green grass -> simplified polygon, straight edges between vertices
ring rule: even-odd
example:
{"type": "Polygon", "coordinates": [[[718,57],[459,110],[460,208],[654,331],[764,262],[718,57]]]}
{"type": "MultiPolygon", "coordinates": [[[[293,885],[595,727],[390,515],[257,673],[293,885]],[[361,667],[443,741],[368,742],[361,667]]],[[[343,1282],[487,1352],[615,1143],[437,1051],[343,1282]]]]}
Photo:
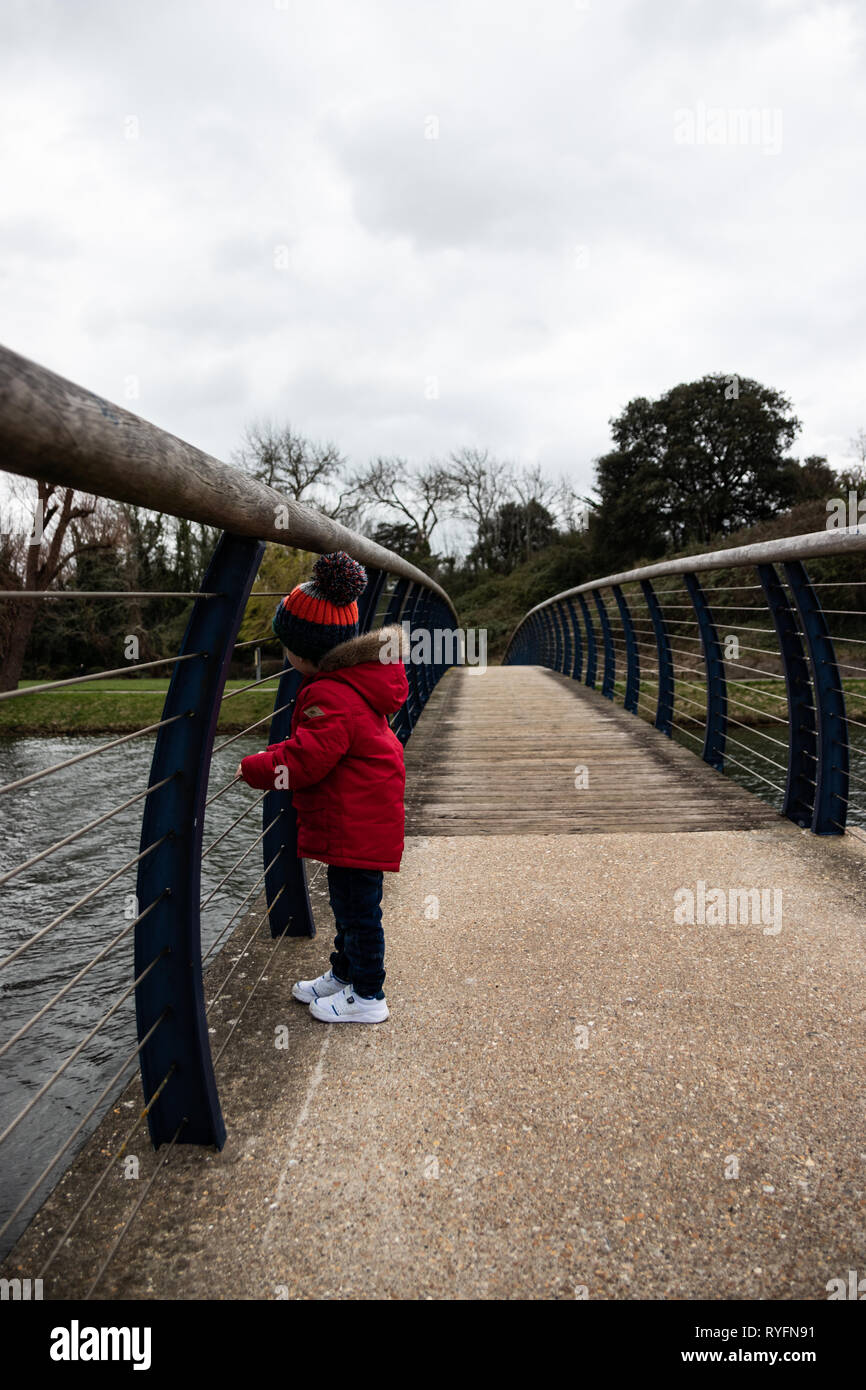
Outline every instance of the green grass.
{"type": "MultiPolygon", "coordinates": [[[[106,679],[0,701],[0,736],[53,735],[76,733],[128,733],[161,720],[168,683],[168,678],[143,680],[106,679]]],[[[266,715],[273,707],[277,684],[274,678],[263,685],[223,701],[218,727],[221,733],[239,732],[266,715]]],[[[226,693],[249,684],[246,680],[227,681],[226,693]]],[[[39,681],[24,681],[21,686],[39,685],[39,681]]]]}
{"type": "MultiPolygon", "coordinates": [[[[0,736],[117,733],[131,732],[161,720],[168,679],[138,680],[108,679],[0,701],[0,736]]],[[[770,726],[787,719],[787,705],[784,699],[784,682],[757,679],[728,686],[729,717],[751,727],[770,726]]],[[[277,686],[276,678],[223,702],[218,727],[221,733],[235,733],[264,718],[273,706],[277,686]]],[[[677,683],[674,720],[681,725],[703,725],[706,695],[704,683],[693,681],[687,688],[684,683],[677,683]]],[[[866,680],[845,680],[846,708],[850,717],[866,723],[866,680]]],[[[639,712],[646,718],[653,719],[658,689],[653,681],[641,681],[639,712]]],[[[617,680],[615,703],[623,704],[625,683],[617,680]]],[[[239,689],[249,682],[237,679],[227,683],[226,692],[239,689]]],[[[40,682],[29,681],[20,683],[26,687],[40,682]]]]}

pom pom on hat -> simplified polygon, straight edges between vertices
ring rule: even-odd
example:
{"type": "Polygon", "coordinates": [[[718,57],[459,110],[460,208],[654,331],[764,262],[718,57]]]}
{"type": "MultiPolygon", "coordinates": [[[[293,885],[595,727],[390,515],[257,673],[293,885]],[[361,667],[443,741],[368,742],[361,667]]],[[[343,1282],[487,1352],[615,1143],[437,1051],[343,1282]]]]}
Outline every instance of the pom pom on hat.
{"type": "Polygon", "coordinates": [[[345,551],[338,551],[320,556],[315,563],[310,588],[320,596],[339,606],[353,602],[365,590],[367,583],[367,575],[363,566],[354,560],[345,551]]]}

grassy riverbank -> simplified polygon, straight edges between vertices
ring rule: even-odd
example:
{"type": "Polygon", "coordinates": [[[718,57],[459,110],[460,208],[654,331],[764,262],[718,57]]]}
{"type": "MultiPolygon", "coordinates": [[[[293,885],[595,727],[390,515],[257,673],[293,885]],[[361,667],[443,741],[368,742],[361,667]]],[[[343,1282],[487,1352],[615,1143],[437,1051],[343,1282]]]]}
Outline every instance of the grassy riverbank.
{"type": "MultiPolygon", "coordinates": [[[[161,720],[168,679],[136,680],[112,679],[66,687],[0,702],[0,737],[71,734],[128,733],[161,720]]],[[[275,678],[260,686],[223,700],[218,727],[221,733],[236,733],[265,718],[273,707],[277,685],[275,678]]],[[[241,679],[227,682],[226,695],[250,683],[241,679]]],[[[267,723],[260,726],[266,737],[267,723]]],[[[37,682],[21,682],[25,686],[37,682]]]]}
{"type": "MultiPolygon", "coordinates": [[[[101,680],[0,702],[0,737],[131,732],[161,720],[168,680],[101,680]]],[[[782,681],[757,679],[728,687],[730,719],[748,727],[782,727],[788,716],[782,681]]],[[[228,682],[218,727],[221,733],[236,733],[265,718],[274,705],[276,679],[258,687],[235,695],[247,682],[240,680],[228,682]]],[[[696,681],[678,686],[674,719],[685,726],[704,723],[705,686],[696,681]]],[[[844,682],[848,716],[866,723],[866,679],[844,682]]],[[[641,682],[640,709],[645,716],[653,717],[657,695],[655,683],[641,682]]],[[[616,704],[623,703],[624,683],[616,682],[616,704]]],[[[268,725],[260,725],[264,736],[268,725]]]]}

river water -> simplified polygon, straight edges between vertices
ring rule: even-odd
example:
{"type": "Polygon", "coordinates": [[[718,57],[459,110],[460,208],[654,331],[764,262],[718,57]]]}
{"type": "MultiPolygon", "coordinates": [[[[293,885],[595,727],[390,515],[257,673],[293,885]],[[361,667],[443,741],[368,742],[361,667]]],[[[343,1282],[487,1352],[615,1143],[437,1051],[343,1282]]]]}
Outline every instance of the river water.
{"type": "MultiPolygon", "coordinates": [[[[20,863],[146,788],[154,742],[149,735],[93,757],[0,798],[0,873],[20,863]]],[[[134,995],[130,996],[0,1146],[0,1227],[136,1045],[134,995]]],[[[142,801],[21,874],[0,889],[0,960],[139,852],[142,801]]],[[[135,865],[0,972],[0,1048],[134,917],[135,865]]],[[[0,1134],[133,981],[132,932],[0,1058],[0,1134]]],[[[0,785],[20,778],[109,740],[77,736],[0,740],[0,785]]],[[[263,872],[261,847],[257,845],[202,911],[202,948],[205,953],[263,872]]],[[[206,899],[263,828],[261,808],[257,807],[202,862],[202,900],[206,899]]],[[[5,1253],[124,1083],[118,1081],[82,1133],[0,1241],[0,1254],[5,1253]]],[[[239,782],[208,808],[204,831],[206,847],[262,794],[239,782]]],[[[264,746],[260,732],[241,737],[213,759],[209,796],[230,779],[241,757],[264,746]]],[[[137,1072],[132,1064],[123,1081],[137,1072]]]]}

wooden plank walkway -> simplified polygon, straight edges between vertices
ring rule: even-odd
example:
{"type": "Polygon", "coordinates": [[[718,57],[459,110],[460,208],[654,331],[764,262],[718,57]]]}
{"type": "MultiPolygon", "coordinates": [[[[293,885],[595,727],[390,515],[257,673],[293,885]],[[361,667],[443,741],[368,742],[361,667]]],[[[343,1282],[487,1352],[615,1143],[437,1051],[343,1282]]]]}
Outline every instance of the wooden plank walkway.
{"type": "Polygon", "coordinates": [[[776,811],[641,720],[569,678],[540,667],[505,666],[477,673],[467,668],[452,668],[440,682],[407,746],[407,835],[474,835],[751,829],[780,820],[776,811]],[[577,768],[585,768],[586,786],[577,787],[577,768]]]}

